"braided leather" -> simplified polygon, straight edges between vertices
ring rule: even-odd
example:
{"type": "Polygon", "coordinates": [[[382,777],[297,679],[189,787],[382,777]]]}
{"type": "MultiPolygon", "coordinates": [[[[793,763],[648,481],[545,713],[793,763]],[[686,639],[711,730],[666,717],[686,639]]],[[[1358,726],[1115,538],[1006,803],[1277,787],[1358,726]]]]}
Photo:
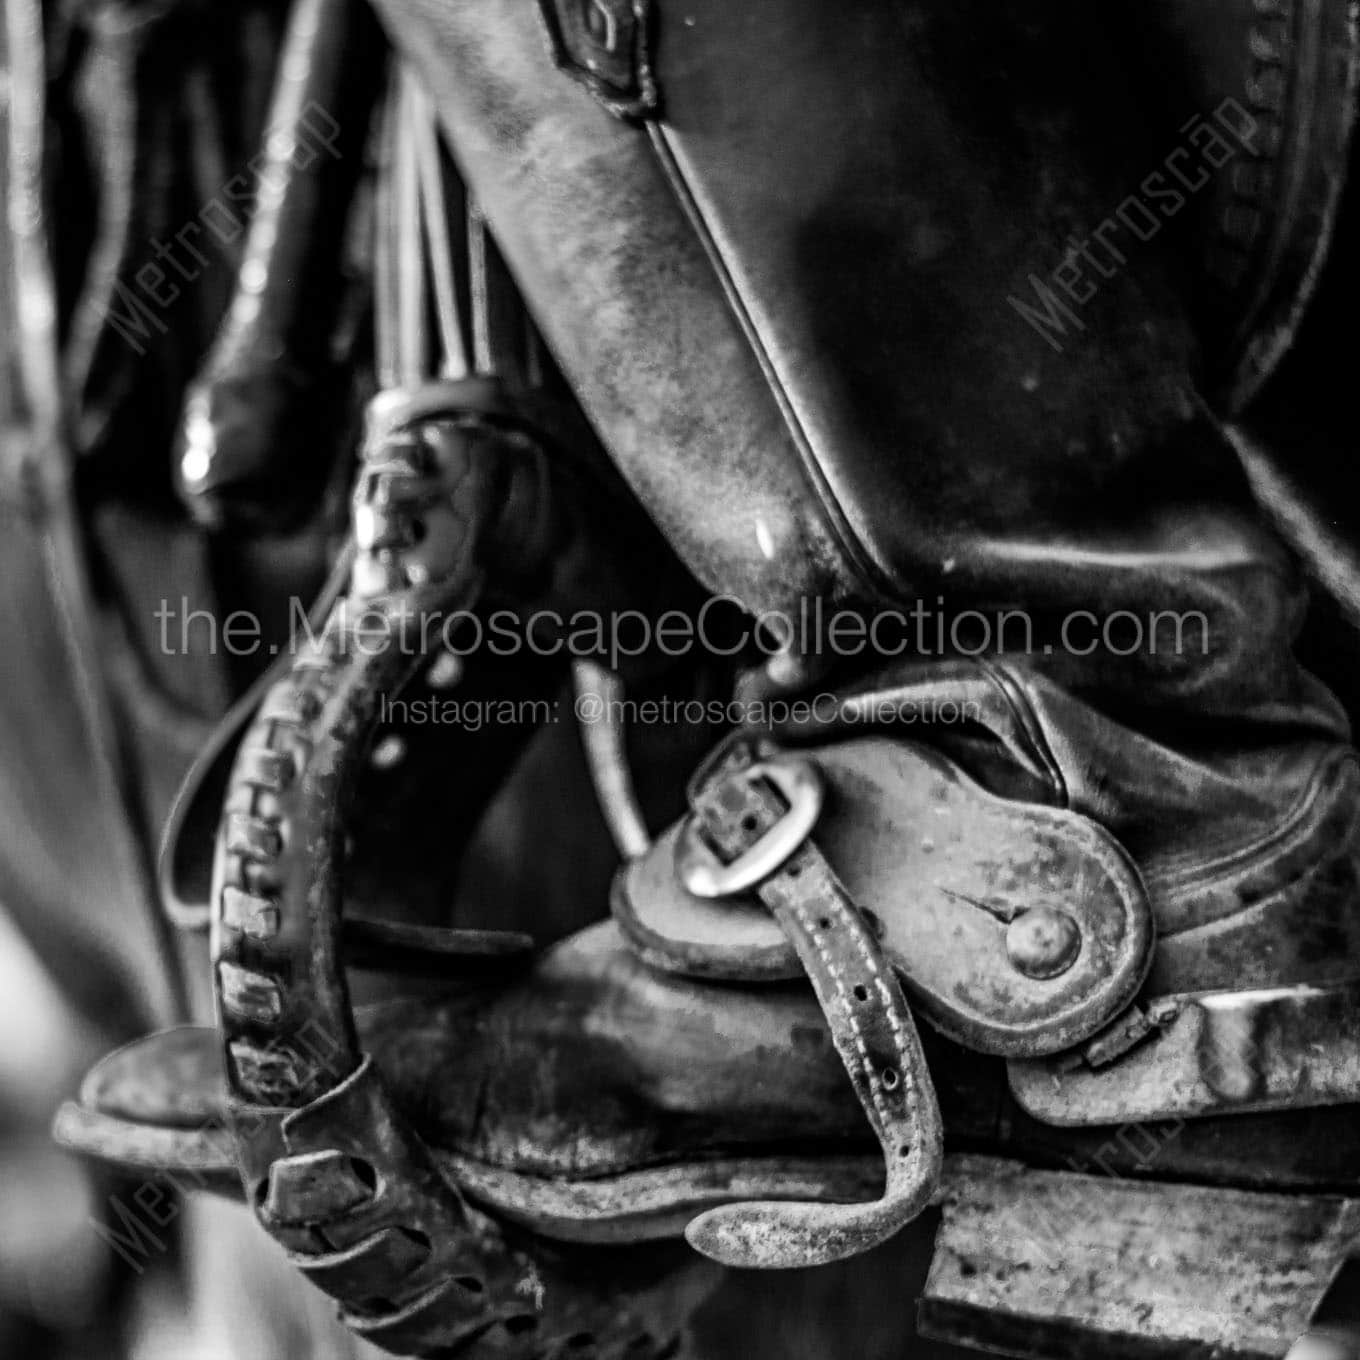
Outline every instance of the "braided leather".
{"type": "Polygon", "coordinates": [[[560,525],[551,512],[544,453],[524,431],[458,405],[479,393],[449,384],[409,399],[395,419],[390,411],[371,438],[354,501],[357,552],[349,595],[336,604],[320,633],[299,648],[284,677],[269,690],[242,744],[229,783],[215,853],[211,953],[232,1103],[231,1120],[247,1195],[261,1222],[313,1283],[340,1300],[346,1323],[379,1346],[404,1354],[501,1356],[527,1360],[559,1353],[647,1360],[674,1344],[648,1334],[623,1299],[597,1296],[550,1264],[544,1252],[518,1250],[445,1179],[360,1052],[339,953],[347,809],[384,697],[395,694],[426,660],[443,614],[477,599],[488,559],[509,551],[527,576],[559,549],[560,525]]]}

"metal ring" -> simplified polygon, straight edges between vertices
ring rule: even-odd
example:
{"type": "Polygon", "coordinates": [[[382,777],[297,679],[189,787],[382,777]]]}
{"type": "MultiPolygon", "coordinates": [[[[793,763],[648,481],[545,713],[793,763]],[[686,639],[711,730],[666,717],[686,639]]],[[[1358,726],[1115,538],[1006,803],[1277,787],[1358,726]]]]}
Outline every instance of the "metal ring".
{"type": "Polygon", "coordinates": [[[710,900],[745,893],[776,873],[802,845],[818,822],[825,800],[825,784],[817,764],[805,758],[780,755],[722,775],[723,780],[747,783],[763,778],[775,787],[788,805],[787,811],[737,858],[725,864],[707,843],[694,815],[687,819],[679,834],[675,851],[675,867],[681,883],[693,895],[710,900]]]}

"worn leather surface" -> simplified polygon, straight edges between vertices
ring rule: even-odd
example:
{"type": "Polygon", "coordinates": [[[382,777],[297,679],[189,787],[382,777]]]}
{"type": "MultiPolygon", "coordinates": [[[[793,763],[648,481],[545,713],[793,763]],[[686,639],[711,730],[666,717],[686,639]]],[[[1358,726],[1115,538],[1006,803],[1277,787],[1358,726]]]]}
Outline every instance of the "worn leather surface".
{"type": "Polygon", "coordinates": [[[836,735],[858,739],[877,712],[929,713],[931,703],[971,704],[972,723],[890,723],[883,729],[942,749],[992,793],[1070,810],[1102,826],[1129,853],[1147,890],[1159,942],[1147,985],[1154,992],[1348,976],[1357,946],[1355,916],[1354,762],[1346,720],[1331,697],[1281,649],[1269,674],[1223,671],[1241,703],[1254,683],[1270,684],[1279,701],[1251,700],[1234,719],[1217,710],[1212,685],[1204,691],[1204,717],[1194,730],[1120,722],[1091,696],[1056,685],[1036,667],[1016,660],[890,667],[853,689],[835,723],[785,724],[775,732],[782,741],[818,743],[836,735]]]}
{"type": "MultiPolygon", "coordinates": [[[[875,920],[848,891],[812,836],[803,836],[752,889],[791,946],[811,984],[852,1087],[879,1142],[886,1169],[882,1196],[866,1205],[825,1206],[814,1200],[752,1200],[710,1210],[686,1226],[686,1240],[706,1255],[734,1267],[785,1268],[826,1264],[858,1255],[889,1239],[923,1212],[938,1185],[943,1152],[943,1124],[914,1018],[881,943],[875,920]]],[[[801,769],[801,779],[821,779],[809,762],[798,768],[749,744],[737,742],[722,748],[691,783],[691,853],[734,871],[795,813],[773,782],[777,772],[801,769]]]]}
{"type": "MultiPolygon", "coordinates": [[[[490,994],[475,988],[431,1002],[394,1001],[360,1009],[358,1020],[364,1043],[428,1143],[487,1163],[546,1177],[593,1178],[694,1154],[703,1158],[755,1146],[773,1150],[833,1153],[845,1144],[873,1155],[872,1135],[853,1097],[815,1002],[804,985],[767,988],[749,992],[705,984],[698,988],[646,968],[625,948],[611,924],[602,924],[545,954],[528,975],[490,994]],[[578,1023],[607,991],[613,997],[588,1026],[578,1023]],[[730,1004],[704,1006],[699,999],[717,996],[730,1004]]],[[[205,1123],[224,1116],[226,1094],[220,1049],[213,1030],[201,1029],[182,1039],[157,1038],[113,1054],[87,1079],[81,1101],[121,1120],[179,1124],[186,1096],[171,1089],[163,1072],[175,1069],[198,1094],[193,1103],[205,1123]]]]}
{"type": "MultiPolygon", "coordinates": [[[[1061,265],[1069,234],[1096,228],[1172,149],[1147,132],[1146,93],[1121,61],[1119,23],[1039,4],[997,15],[968,7],[891,5],[853,13],[801,0],[691,7],[682,21],[662,12],[656,62],[666,112],[645,131],[614,121],[536,45],[530,6],[423,2],[380,7],[393,37],[427,77],[464,171],[487,210],[530,303],[590,415],[641,497],[700,577],[758,609],[812,594],[908,595],[947,584],[953,597],[1023,602],[1033,610],[1147,603],[1204,608],[1217,635],[1237,636],[1242,599],[1279,566],[1271,542],[1224,504],[1245,501],[1232,460],[1193,412],[1203,371],[1183,280],[1185,247],[1170,230],[1143,242],[1081,312],[1082,331],[1057,354],[1005,301],[1029,277],[1061,265]]],[[[1170,678],[1126,659],[1111,683],[1133,687],[1170,678]]],[[[1225,51],[1241,40],[1244,25],[1233,18],[1225,51]]]]}
{"type": "MultiPolygon", "coordinates": [[[[863,1198],[872,1195],[876,1152],[810,988],[783,983],[749,988],[669,977],[640,963],[612,924],[601,924],[544,953],[530,974],[493,993],[465,988],[442,997],[361,1007],[357,1019],[363,1043],[421,1136],[464,1177],[479,1174],[478,1195],[499,1194],[520,1214],[506,1172],[530,1178],[545,1217],[562,1204],[549,1198],[551,1185],[581,1189],[649,1169],[678,1168],[684,1173],[669,1195],[702,1182],[704,1166],[743,1157],[772,1173],[794,1161],[840,1175],[846,1157],[860,1159],[863,1198]]],[[[1211,1184],[1355,1189],[1360,1156],[1352,1110],[1321,1109],[1193,1122],[1149,1123],[1141,1136],[1119,1138],[1119,1128],[1059,1129],[1034,1122],[1005,1097],[1004,1064],[968,1053],[924,1031],[952,1147],[1001,1146],[1041,1165],[1124,1174],[1191,1177],[1211,1184]]],[[[151,1037],[111,1056],[92,1072],[81,1093],[82,1105],[115,1122],[124,1140],[132,1127],[178,1128],[191,1152],[190,1132],[214,1128],[219,1169],[235,1170],[229,1144],[220,1131],[227,1095],[216,1035],[204,1029],[151,1037]],[[167,1071],[180,1072],[190,1091],[170,1089],[167,1071]],[[190,1105],[204,1120],[185,1130],[183,1111],[190,1105]]],[[[116,1144],[85,1141],[74,1124],[69,1142],[89,1153],[112,1157],[116,1144]]],[[[585,1212],[578,1201],[575,1225],[559,1220],[552,1231],[569,1237],[581,1233],[585,1212]]],[[[633,1221],[630,1232],[656,1231],[633,1221]]]]}
{"type": "MultiPolygon", "coordinates": [[[[891,964],[906,980],[916,1008],[942,1031],[980,1051],[1014,1056],[1058,1052],[1095,1032],[1133,998],[1147,972],[1153,943],[1151,912],[1140,879],[1125,851],[1094,823],[1067,811],[994,798],[946,758],[920,745],[878,737],[821,746],[809,751],[831,785],[831,798],[814,834],[856,906],[872,914],[891,964]],[[1058,910],[1079,932],[1079,947],[1071,966],[1052,978],[1029,976],[1014,965],[1007,947],[1009,924],[1029,910],[1058,910]]],[[[675,871],[676,827],[661,836],[647,855],[622,869],[612,901],[621,927],[647,963],[688,976],[756,982],[800,976],[803,969],[770,913],[749,897],[708,902],[685,891],[675,871]]]]}
{"type": "MultiPolygon", "coordinates": [[[[955,662],[888,667],[844,695],[838,721],[781,725],[778,739],[827,753],[835,770],[839,752],[928,741],[992,794],[1020,802],[1010,808],[1024,825],[1027,804],[1062,810],[1105,829],[1136,865],[1156,922],[1158,943],[1148,980],[1149,993],[1322,980],[1350,976],[1356,951],[1355,764],[1342,714],[1317,684],[1282,657],[1270,677],[1278,693],[1294,693],[1294,704],[1257,704],[1234,721],[1206,718],[1195,737],[1158,737],[1116,720],[1093,703],[1020,662],[955,662]],[[970,723],[877,722],[877,713],[929,713],[948,701],[976,716],[970,723]]],[[[687,901],[664,872],[668,856],[661,851],[625,872],[617,899],[629,918],[678,940],[697,918],[717,931],[751,973],[776,973],[788,955],[760,953],[775,942],[769,924],[740,906],[725,916],[687,901]],[[646,882],[649,907],[632,887],[646,882]]],[[[855,804],[867,843],[839,856],[852,883],[892,837],[868,832],[886,816],[855,804]]],[[[879,753],[872,778],[883,781],[894,760],[910,771],[913,756],[879,753]]],[[[904,910],[898,879],[893,882],[885,922],[904,910]]],[[[695,968],[720,966],[701,954],[691,959],[695,968]]],[[[833,805],[827,827],[838,836],[840,821],[833,805]]]]}
{"type": "MultiPolygon", "coordinates": [[[[1033,330],[1004,325],[1012,273],[1041,269],[1088,216],[1109,214],[1175,146],[1162,144],[1170,108],[1216,95],[1278,101],[1277,123],[1302,135],[1311,99],[1331,120],[1298,169],[1299,240],[1321,241],[1345,123],[1324,93],[1345,80],[1350,48],[1331,11],[1281,57],[1260,35],[1277,20],[1233,7],[1212,18],[1163,9],[1080,19],[1043,4],[985,17],[955,6],[891,6],[852,15],[798,0],[768,0],[738,10],[703,3],[678,24],[661,8],[655,58],[663,111],[643,129],[614,120],[531,43],[526,16],[511,4],[381,6],[394,40],[425,72],[463,169],[501,235],[508,260],[588,412],[642,499],[704,580],[758,607],[816,595],[922,592],[943,614],[987,600],[1022,606],[1028,630],[1018,653],[973,664],[933,648],[881,686],[889,694],[977,699],[988,715],[980,726],[933,727],[927,734],[988,790],[1072,810],[1112,831],[1145,876],[1161,935],[1154,987],[1212,986],[1242,971],[1296,978],[1350,952],[1347,720],[1292,656],[1306,601],[1293,562],[1253,513],[1231,446],[1195,403],[1207,380],[1193,315],[1207,299],[1185,281],[1197,231],[1228,211],[1217,179],[1197,213],[1142,244],[1081,312],[1081,338],[1056,355],[1033,330]],[[1200,630],[1184,647],[1072,649],[1060,633],[1065,612],[1180,614],[1200,630]],[[1118,55],[1125,21],[1154,55],[1182,39],[1210,59],[1153,92],[1118,55]],[[1303,186],[1311,175],[1330,181],[1320,198],[1303,186]],[[664,259],[666,299],[649,263],[664,259]]],[[[1257,225],[1295,241],[1272,199],[1257,225]]],[[[1231,187],[1259,162],[1236,156],[1221,167],[1231,187]]],[[[1275,190],[1252,179],[1254,206],[1275,190]]]]}
{"type": "Polygon", "coordinates": [[[691,211],[780,404],[847,555],[857,547],[895,594],[917,590],[962,539],[1009,537],[1020,522],[1034,535],[1058,526],[1071,543],[1103,547],[1101,527],[1071,523],[1063,510],[1139,463],[1149,470],[1164,456],[1157,447],[1184,425],[1198,357],[1166,239],[1155,240],[1089,303],[1080,342],[1056,353],[1005,302],[1061,261],[1064,233],[1097,223],[1124,197],[1137,167],[1155,160],[1139,114],[1141,98],[1117,55],[1118,27],[1107,18],[1033,2],[998,15],[988,6],[898,4],[853,10],[797,0],[764,0],[739,8],[708,0],[666,26],[656,59],[666,110],[652,140],[677,202],[691,211]],[[1073,110],[1104,109],[1097,129],[1073,110]]]}

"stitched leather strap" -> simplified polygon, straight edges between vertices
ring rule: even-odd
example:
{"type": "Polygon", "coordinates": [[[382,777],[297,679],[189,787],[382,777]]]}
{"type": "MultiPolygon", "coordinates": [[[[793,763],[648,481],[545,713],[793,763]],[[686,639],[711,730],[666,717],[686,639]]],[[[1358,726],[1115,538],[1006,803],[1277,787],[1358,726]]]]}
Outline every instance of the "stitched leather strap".
{"type": "MultiPolygon", "coordinates": [[[[688,1225],[686,1236],[694,1247],[724,1264],[747,1267],[795,1267],[827,1263],[861,1253],[894,1234],[926,1208],[938,1180],[942,1161],[942,1122],[914,1021],[898,981],[885,959],[870,921],[856,907],[812,839],[805,839],[754,890],[794,945],[826,1016],[835,1045],[884,1152],[887,1170],[884,1195],[874,1203],[846,1205],[769,1201],[726,1206],[706,1212],[688,1225]]],[[[696,829],[723,865],[736,864],[774,834],[792,810],[762,770],[750,743],[737,743],[725,749],[691,795],[696,829]]]]}

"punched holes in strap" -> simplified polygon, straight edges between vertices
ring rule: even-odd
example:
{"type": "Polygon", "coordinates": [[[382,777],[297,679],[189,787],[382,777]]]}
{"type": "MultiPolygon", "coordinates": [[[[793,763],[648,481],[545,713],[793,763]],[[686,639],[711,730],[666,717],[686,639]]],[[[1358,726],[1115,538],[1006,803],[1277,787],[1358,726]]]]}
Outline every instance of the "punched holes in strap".
{"type": "Polygon", "coordinates": [[[750,888],[768,908],[797,951],[827,1019],[835,1045],[884,1152],[887,1169],[884,1197],[874,1203],[846,1205],[772,1201],[730,1205],[706,1212],[688,1225],[686,1236],[697,1249],[724,1264],[741,1267],[802,1267],[848,1258],[879,1244],[905,1226],[927,1205],[940,1175],[943,1125],[913,1019],[900,986],[872,930],[809,835],[822,805],[822,780],[813,762],[781,754],[758,762],[747,748],[735,747],[692,798],[693,815],[677,845],[677,871],[688,890],[707,897],[732,896],[750,888]]]}

